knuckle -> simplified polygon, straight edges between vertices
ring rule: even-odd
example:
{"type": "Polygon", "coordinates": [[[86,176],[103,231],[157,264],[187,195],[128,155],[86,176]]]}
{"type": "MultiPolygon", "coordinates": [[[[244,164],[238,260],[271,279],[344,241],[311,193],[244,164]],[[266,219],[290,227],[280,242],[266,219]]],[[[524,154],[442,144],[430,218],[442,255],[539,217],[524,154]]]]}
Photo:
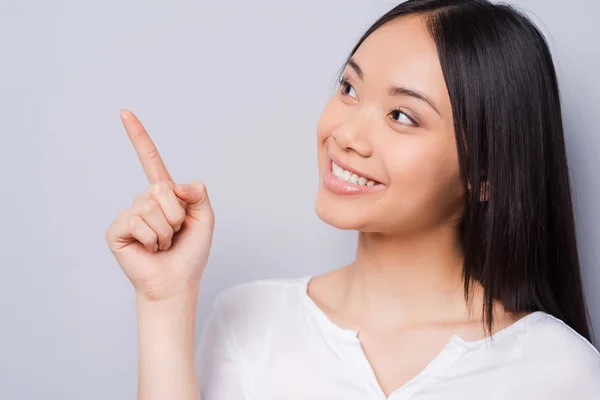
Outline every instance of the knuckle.
{"type": "Polygon", "coordinates": [[[152,243],[157,242],[159,238],[156,232],[152,230],[150,230],[150,234],[149,235],[151,244],[152,243]]]}
{"type": "Polygon", "coordinates": [[[186,210],[181,207],[177,207],[177,208],[174,214],[174,220],[169,222],[173,225],[179,225],[183,223],[185,219],[186,215],[186,210]]]}
{"type": "Polygon", "coordinates": [[[147,159],[152,160],[158,157],[159,157],[159,153],[156,147],[154,147],[149,151],[147,152],[146,157],[147,159]]]}
{"type": "Polygon", "coordinates": [[[158,238],[157,234],[152,229],[145,231],[140,231],[133,235],[137,240],[144,244],[152,245],[157,242],[158,238]]]}
{"type": "Polygon", "coordinates": [[[149,190],[148,190],[150,194],[155,195],[159,194],[161,189],[159,183],[153,183],[149,188],[149,190]]]}
{"type": "Polygon", "coordinates": [[[158,182],[160,187],[166,192],[168,193],[173,191],[173,185],[169,182],[165,180],[162,180],[158,182]]]}
{"type": "Polygon", "coordinates": [[[170,189],[170,187],[168,183],[164,181],[160,181],[158,182],[153,184],[150,188],[150,193],[155,196],[160,195],[164,195],[168,193],[170,189]]]}
{"type": "Polygon", "coordinates": [[[170,229],[165,229],[165,230],[158,233],[158,238],[160,242],[166,243],[170,241],[173,235],[173,230],[172,228],[170,229]]]}
{"type": "Polygon", "coordinates": [[[203,182],[195,180],[196,181],[192,181],[192,182],[195,186],[197,190],[201,193],[206,193],[206,186],[203,182]]]}
{"type": "Polygon", "coordinates": [[[177,218],[174,223],[174,225],[179,226],[181,226],[185,221],[186,217],[186,213],[184,212],[182,212],[177,218]]]}
{"type": "Polygon", "coordinates": [[[156,200],[152,199],[147,199],[143,204],[141,213],[145,215],[149,214],[156,209],[159,205],[156,200]]]}
{"type": "Polygon", "coordinates": [[[138,227],[141,220],[142,219],[138,216],[135,215],[130,218],[128,223],[131,230],[135,230],[138,227]]]}

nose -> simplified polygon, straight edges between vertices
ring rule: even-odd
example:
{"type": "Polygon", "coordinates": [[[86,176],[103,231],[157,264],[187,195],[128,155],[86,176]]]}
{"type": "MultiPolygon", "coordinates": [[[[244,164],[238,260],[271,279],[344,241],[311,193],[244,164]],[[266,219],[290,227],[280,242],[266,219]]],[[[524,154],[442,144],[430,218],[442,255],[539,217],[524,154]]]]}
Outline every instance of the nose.
{"type": "Polygon", "coordinates": [[[371,133],[374,124],[369,121],[369,116],[365,109],[360,110],[358,109],[352,113],[347,115],[345,120],[332,132],[332,137],[341,148],[346,151],[353,151],[366,158],[371,156],[373,152],[373,144],[371,140],[371,133]]]}

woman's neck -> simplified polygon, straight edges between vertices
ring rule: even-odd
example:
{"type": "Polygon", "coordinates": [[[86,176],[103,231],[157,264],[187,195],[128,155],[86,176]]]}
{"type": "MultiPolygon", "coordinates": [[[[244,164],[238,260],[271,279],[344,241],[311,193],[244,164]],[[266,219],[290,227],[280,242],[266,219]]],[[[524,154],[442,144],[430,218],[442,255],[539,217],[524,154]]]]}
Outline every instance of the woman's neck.
{"type": "MultiPolygon", "coordinates": [[[[405,323],[435,321],[442,322],[466,317],[467,311],[464,296],[464,286],[462,276],[463,255],[455,228],[448,227],[416,236],[388,236],[376,233],[359,233],[356,261],[347,267],[342,275],[341,298],[345,309],[358,314],[353,317],[384,329],[405,323]]],[[[477,289],[474,294],[477,298],[477,289]]]]}

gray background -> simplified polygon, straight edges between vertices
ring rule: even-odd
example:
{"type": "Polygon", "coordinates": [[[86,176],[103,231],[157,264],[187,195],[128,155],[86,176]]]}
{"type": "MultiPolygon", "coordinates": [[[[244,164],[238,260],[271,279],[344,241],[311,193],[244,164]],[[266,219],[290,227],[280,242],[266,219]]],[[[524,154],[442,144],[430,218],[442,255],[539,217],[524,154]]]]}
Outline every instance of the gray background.
{"type": "MultiPolygon", "coordinates": [[[[335,85],[336,73],[347,53],[367,26],[396,2],[357,0],[156,1],[107,0],[100,2],[57,0],[53,1],[3,1],[0,7],[0,129],[3,143],[0,147],[2,227],[0,237],[2,251],[0,289],[0,399],[133,399],[136,395],[136,323],[133,290],[104,243],[104,232],[121,208],[129,206],[133,198],[148,185],[120,122],[117,110],[128,107],[136,112],[149,130],[177,182],[201,178],[208,186],[218,221],[210,264],[203,281],[198,320],[199,329],[216,293],[233,284],[266,277],[295,277],[324,272],[349,262],[354,254],[355,233],[338,231],[320,222],[312,209],[317,185],[315,130],[317,118],[335,85]]],[[[519,1],[550,36],[562,88],[582,261],[589,304],[597,333],[600,329],[600,214],[599,199],[600,137],[599,82],[600,56],[596,41],[600,36],[597,0],[571,0],[566,10],[562,0],[519,1]]]]}

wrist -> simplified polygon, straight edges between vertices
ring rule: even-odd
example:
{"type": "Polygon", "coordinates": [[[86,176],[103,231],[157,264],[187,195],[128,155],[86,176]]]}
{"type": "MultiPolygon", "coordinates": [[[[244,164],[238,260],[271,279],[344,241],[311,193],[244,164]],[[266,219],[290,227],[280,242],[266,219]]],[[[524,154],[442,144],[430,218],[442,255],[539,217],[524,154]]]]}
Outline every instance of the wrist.
{"type": "Polygon", "coordinates": [[[143,303],[153,304],[157,307],[168,307],[169,304],[176,304],[188,301],[190,299],[198,297],[200,282],[198,281],[191,281],[184,284],[179,285],[143,285],[146,287],[136,288],[135,289],[136,302],[143,303]]]}
{"type": "Polygon", "coordinates": [[[160,299],[150,298],[144,294],[136,291],[136,304],[138,313],[161,315],[173,317],[181,316],[186,314],[193,315],[195,318],[199,294],[199,289],[190,289],[165,298],[160,299]]]}

